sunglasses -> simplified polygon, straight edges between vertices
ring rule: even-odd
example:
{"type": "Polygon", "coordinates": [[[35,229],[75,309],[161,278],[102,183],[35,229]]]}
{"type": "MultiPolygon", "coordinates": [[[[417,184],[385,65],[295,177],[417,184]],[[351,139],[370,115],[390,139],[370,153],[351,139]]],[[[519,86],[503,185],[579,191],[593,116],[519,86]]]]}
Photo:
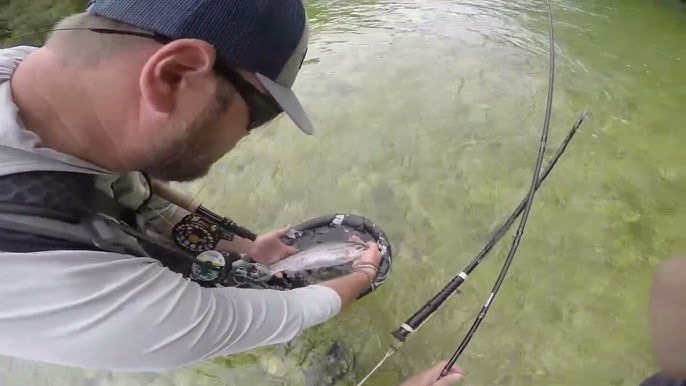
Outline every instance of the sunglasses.
{"type": "MultiPolygon", "coordinates": [[[[214,67],[214,71],[221,77],[230,82],[242,98],[248,107],[250,118],[248,127],[248,131],[252,130],[265,124],[272,120],[282,113],[283,109],[271,95],[265,94],[244,78],[239,73],[229,66],[223,63],[222,59],[217,57],[214,67]]],[[[84,28],[97,33],[127,35],[142,37],[152,39],[162,44],[168,44],[174,40],[161,34],[152,34],[101,28],[84,28]]]]}

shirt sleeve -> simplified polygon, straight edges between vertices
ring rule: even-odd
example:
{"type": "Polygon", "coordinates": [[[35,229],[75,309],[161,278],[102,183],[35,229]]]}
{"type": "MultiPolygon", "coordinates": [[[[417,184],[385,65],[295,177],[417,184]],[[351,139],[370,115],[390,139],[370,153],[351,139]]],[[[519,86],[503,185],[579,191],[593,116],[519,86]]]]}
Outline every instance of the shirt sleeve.
{"type": "Polygon", "coordinates": [[[103,252],[81,251],[50,251],[26,254],[0,253],[0,300],[0,354],[63,365],[105,370],[140,371],[165,371],[196,362],[237,353],[263,346],[287,342],[303,330],[330,319],[340,311],[341,299],[331,288],[316,285],[288,291],[228,288],[204,288],[163,267],[156,260],[103,252]]]}

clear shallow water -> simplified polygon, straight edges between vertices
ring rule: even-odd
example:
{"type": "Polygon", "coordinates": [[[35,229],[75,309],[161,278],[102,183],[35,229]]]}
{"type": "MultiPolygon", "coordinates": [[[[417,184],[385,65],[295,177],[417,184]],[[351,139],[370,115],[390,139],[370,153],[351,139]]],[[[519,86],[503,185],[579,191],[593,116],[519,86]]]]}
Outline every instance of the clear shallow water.
{"type": "MultiPolygon", "coordinates": [[[[371,217],[385,230],[394,245],[396,258],[391,277],[380,290],[328,323],[309,331],[287,347],[273,347],[163,375],[94,373],[8,360],[0,361],[0,385],[301,385],[305,377],[297,367],[321,356],[335,341],[355,352],[355,363],[339,385],[354,384],[381,358],[393,340],[390,333],[467,264],[527,192],[536,155],[547,93],[548,35],[544,1],[380,1],[308,1],[313,36],[307,60],[295,88],[315,124],[318,135],[307,138],[284,118],[245,140],[202,181],[185,187],[213,208],[260,232],[332,212],[352,212],[371,217]]],[[[686,249],[682,234],[686,221],[686,206],[681,199],[686,188],[683,121],[686,98],[686,13],[677,1],[579,1],[553,2],[557,50],[556,80],[549,150],[551,155],[582,110],[591,114],[555,170],[538,193],[520,249],[506,281],[489,314],[461,360],[468,373],[465,385],[636,385],[654,370],[647,319],[647,300],[651,271],[659,262],[686,249]]],[[[461,289],[367,384],[393,385],[415,372],[450,356],[485,301],[512,239],[506,237],[461,289]]]]}

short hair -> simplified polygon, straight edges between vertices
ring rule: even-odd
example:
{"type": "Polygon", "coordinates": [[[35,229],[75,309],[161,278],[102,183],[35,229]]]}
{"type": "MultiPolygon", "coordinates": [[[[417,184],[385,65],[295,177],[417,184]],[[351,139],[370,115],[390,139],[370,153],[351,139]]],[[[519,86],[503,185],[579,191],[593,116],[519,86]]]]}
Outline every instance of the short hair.
{"type": "Polygon", "coordinates": [[[58,22],[46,41],[46,47],[59,47],[58,53],[65,62],[85,65],[96,64],[101,60],[114,55],[120,54],[129,49],[136,47],[141,47],[148,44],[153,44],[152,40],[129,35],[117,34],[107,34],[84,30],[88,28],[97,28],[119,30],[129,32],[145,33],[152,34],[152,32],[137,27],[100,16],[85,12],[69,16],[58,22]]]}
{"type": "MultiPolygon", "coordinates": [[[[119,30],[129,32],[143,33],[153,35],[153,32],[97,15],[86,12],[69,16],[58,22],[46,41],[45,47],[58,47],[54,51],[63,64],[75,66],[95,66],[103,60],[114,55],[119,55],[126,51],[136,47],[144,47],[150,44],[155,44],[154,40],[131,35],[98,33],[93,31],[83,30],[87,28],[97,28],[119,30]]],[[[217,75],[219,82],[217,99],[223,104],[229,103],[232,99],[235,90],[229,81],[217,75]]]]}

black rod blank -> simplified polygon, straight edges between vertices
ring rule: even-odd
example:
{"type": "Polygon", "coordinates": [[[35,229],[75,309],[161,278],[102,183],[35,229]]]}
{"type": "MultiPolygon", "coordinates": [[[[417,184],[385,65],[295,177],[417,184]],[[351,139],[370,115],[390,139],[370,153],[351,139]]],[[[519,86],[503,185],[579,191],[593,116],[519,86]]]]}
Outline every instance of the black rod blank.
{"type": "Polygon", "coordinates": [[[216,225],[225,232],[236,234],[240,237],[254,241],[258,236],[249,229],[239,225],[229,218],[220,216],[201,205],[197,209],[195,213],[216,225]]]}
{"type": "Polygon", "coordinates": [[[550,66],[548,95],[544,122],[535,169],[532,179],[530,188],[522,217],[510,250],[502,269],[494,285],[490,295],[479,313],[470,329],[440,374],[439,379],[449,374],[451,369],[459,357],[464,351],[484,319],[501,286],[513,261],[524,231],[537,188],[539,185],[540,172],[547,142],[550,125],[554,84],[555,51],[552,12],[550,1],[546,0],[548,7],[548,12],[550,35],[550,66]]]}
{"type": "MultiPolygon", "coordinates": [[[[496,231],[488,242],[475,258],[471,261],[463,271],[455,277],[429,301],[409,318],[402,326],[391,334],[396,338],[403,343],[409,335],[417,330],[451,295],[455,293],[468,276],[482,261],[497,243],[507,232],[514,222],[523,211],[527,201],[528,194],[510,216],[496,231]]],[[[541,186],[565,151],[572,139],[587,117],[587,113],[585,111],[578,119],[546,167],[537,183],[536,190],[541,186]]]]}

